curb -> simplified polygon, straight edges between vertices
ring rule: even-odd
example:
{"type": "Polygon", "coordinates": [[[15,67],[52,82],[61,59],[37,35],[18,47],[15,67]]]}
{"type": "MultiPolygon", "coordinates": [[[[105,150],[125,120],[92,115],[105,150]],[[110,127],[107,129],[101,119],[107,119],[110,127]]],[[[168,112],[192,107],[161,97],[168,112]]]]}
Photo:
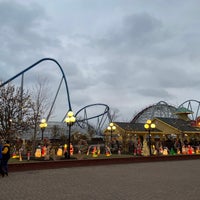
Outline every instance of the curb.
{"type": "Polygon", "coordinates": [[[189,160],[200,159],[200,155],[176,155],[174,156],[159,156],[139,157],[118,158],[99,159],[95,159],[75,160],[69,160],[49,161],[40,161],[32,163],[33,162],[27,163],[15,163],[9,164],[9,172],[17,172],[24,171],[39,170],[50,169],[63,168],[76,167],[93,166],[102,165],[121,164],[140,163],[145,162],[149,162],[168,161],[172,161],[189,160]]]}

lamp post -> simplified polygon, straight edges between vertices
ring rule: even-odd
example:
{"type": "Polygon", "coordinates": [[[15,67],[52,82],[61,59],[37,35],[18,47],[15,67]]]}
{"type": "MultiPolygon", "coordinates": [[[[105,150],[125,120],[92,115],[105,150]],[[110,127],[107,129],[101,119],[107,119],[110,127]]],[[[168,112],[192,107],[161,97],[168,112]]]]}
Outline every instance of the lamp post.
{"type": "Polygon", "coordinates": [[[111,122],[107,128],[107,129],[111,134],[111,148],[113,148],[112,137],[112,133],[116,130],[116,126],[113,126],[115,125],[111,122]]]}
{"type": "Polygon", "coordinates": [[[42,119],[40,125],[39,125],[41,129],[42,133],[42,135],[41,139],[43,140],[44,131],[47,126],[47,124],[46,119],[42,119]]]}
{"type": "Polygon", "coordinates": [[[144,127],[147,131],[148,129],[149,139],[149,147],[150,157],[152,153],[151,150],[151,130],[154,129],[156,128],[154,127],[156,127],[154,123],[153,124],[151,120],[147,120],[145,124],[144,123],[144,127]]]}
{"type": "Polygon", "coordinates": [[[71,137],[70,139],[71,135],[71,126],[75,123],[76,119],[74,116],[74,113],[71,111],[70,110],[67,114],[67,118],[66,116],[65,121],[66,122],[69,128],[69,136],[67,148],[67,159],[70,159],[70,141],[71,137]]]}

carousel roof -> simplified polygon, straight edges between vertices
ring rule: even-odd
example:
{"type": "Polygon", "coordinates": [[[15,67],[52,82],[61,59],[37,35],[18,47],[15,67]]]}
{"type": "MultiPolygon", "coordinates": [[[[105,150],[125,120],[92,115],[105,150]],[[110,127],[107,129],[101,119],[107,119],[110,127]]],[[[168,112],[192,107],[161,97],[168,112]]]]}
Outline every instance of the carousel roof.
{"type": "MultiPolygon", "coordinates": [[[[146,131],[146,129],[144,127],[144,123],[134,123],[118,122],[114,122],[115,124],[126,131],[132,131],[137,132],[142,131],[146,131]]],[[[152,129],[152,132],[162,132],[158,129],[156,127],[153,131],[152,129]]]]}
{"type": "MultiPolygon", "coordinates": [[[[191,121],[186,121],[182,119],[168,118],[157,117],[153,119],[157,120],[156,119],[160,121],[181,131],[185,132],[198,132],[199,134],[199,129],[191,125],[191,121]]],[[[126,131],[139,132],[144,132],[147,130],[144,127],[144,123],[135,123],[117,122],[113,122],[122,129],[126,131]]],[[[150,131],[152,132],[162,132],[162,131],[156,128],[152,130],[150,131]]]]}
{"type": "Polygon", "coordinates": [[[191,121],[186,121],[182,119],[165,118],[161,118],[157,117],[157,119],[169,125],[178,129],[182,131],[188,131],[195,132],[195,131],[199,132],[199,130],[191,125],[191,121]]]}

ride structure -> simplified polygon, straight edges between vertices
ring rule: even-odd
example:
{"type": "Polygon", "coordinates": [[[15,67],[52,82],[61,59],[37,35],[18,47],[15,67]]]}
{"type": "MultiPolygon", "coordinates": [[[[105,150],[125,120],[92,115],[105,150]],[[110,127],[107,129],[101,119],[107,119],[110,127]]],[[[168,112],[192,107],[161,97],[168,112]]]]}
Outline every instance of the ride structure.
{"type": "MultiPolygon", "coordinates": [[[[77,119],[75,123],[76,123],[82,128],[86,128],[87,126],[88,131],[92,127],[97,135],[101,135],[102,129],[107,120],[110,120],[109,106],[105,104],[101,103],[94,103],[96,104],[91,104],[84,107],[78,111],[75,115],[77,119]],[[97,124],[92,123],[90,122],[92,121],[96,123],[97,124]]],[[[51,106],[46,118],[47,123],[51,115],[61,87],[64,80],[67,97],[68,104],[68,108],[66,108],[67,111],[62,121],[63,123],[64,121],[66,116],[69,111],[72,111],[72,108],[70,98],[69,87],[68,89],[67,79],[63,69],[59,63],[59,62],[52,58],[43,58],[41,59],[17,74],[6,81],[0,84],[0,88],[11,82],[17,78],[21,76],[21,99],[23,99],[24,78],[24,76],[27,72],[36,67],[43,62],[45,62],[49,61],[55,63],[56,65],[59,69],[61,73],[61,79],[54,98],[51,106]]]]}

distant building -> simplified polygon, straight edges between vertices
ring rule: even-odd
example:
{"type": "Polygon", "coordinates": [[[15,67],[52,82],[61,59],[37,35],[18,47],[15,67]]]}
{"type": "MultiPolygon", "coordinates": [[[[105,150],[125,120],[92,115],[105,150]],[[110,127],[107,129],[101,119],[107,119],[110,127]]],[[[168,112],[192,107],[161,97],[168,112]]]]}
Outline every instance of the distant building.
{"type": "MultiPolygon", "coordinates": [[[[151,138],[153,142],[157,137],[161,140],[166,140],[169,138],[178,138],[182,141],[186,140],[189,142],[192,140],[200,141],[200,117],[195,120],[191,120],[188,115],[192,114],[194,112],[184,107],[179,107],[177,108],[173,106],[169,105],[165,102],[162,101],[154,105],[149,106],[140,112],[129,122],[116,122],[118,121],[113,122],[116,127],[116,131],[112,133],[114,138],[121,140],[126,136],[128,140],[134,140],[135,137],[148,138],[148,131],[144,127],[144,125],[148,119],[152,120],[156,127],[156,128],[151,130],[151,138]]],[[[109,138],[111,133],[107,130],[104,131],[105,137],[109,138]]]]}

